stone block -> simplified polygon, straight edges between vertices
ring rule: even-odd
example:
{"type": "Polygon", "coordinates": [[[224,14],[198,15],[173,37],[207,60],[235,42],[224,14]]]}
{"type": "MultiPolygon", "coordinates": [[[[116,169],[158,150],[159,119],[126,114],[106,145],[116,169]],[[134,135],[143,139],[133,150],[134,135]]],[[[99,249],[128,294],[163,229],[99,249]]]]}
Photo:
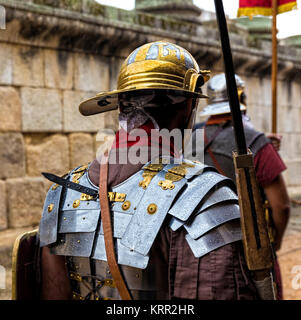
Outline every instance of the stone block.
{"type": "Polygon", "coordinates": [[[0,87],[0,131],[21,131],[21,102],[18,91],[11,87],[0,87]]]}
{"type": "Polygon", "coordinates": [[[6,229],[7,229],[8,225],[7,213],[7,209],[6,192],[5,182],[0,180],[0,204],[1,202],[0,209],[0,231],[6,229]]]}
{"type": "Polygon", "coordinates": [[[91,135],[86,133],[73,133],[69,135],[70,155],[70,169],[72,169],[80,165],[84,165],[92,161],[95,157],[95,155],[93,145],[93,139],[91,135]]]}
{"type": "Polygon", "coordinates": [[[282,137],[281,144],[280,152],[279,153],[280,155],[283,159],[292,160],[292,156],[291,147],[292,143],[291,134],[287,133],[281,133],[282,137]]]}
{"type": "Polygon", "coordinates": [[[13,67],[12,56],[12,50],[10,45],[3,43],[1,43],[0,50],[0,84],[12,84],[13,67]]]}
{"type": "Polygon", "coordinates": [[[13,53],[13,83],[16,85],[42,87],[44,86],[43,53],[41,49],[36,48],[32,47],[27,47],[17,46],[12,49],[13,53]]]}
{"type": "MultiPolygon", "coordinates": [[[[263,106],[262,108],[260,124],[258,130],[260,130],[265,133],[267,133],[271,132],[271,107],[263,106]]],[[[255,128],[257,128],[256,126],[255,128]]]]}
{"type": "Polygon", "coordinates": [[[290,147],[291,145],[290,155],[292,159],[296,159],[301,158],[301,133],[293,133],[291,134],[290,135],[290,147]]]}
{"type": "Polygon", "coordinates": [[[18,133],[0,133],[0,179],[12,178],[19,177],[25,175],[25,153],[24,142],[22,134],[18,133]]]}
{"type": "Polygon", "coordinates": [[[110,71],[110,90],[115,90],[117,87],[117,83],[119,72],[120,72],[121,66],[124,61],[124,59],[121,59],[116,57],[112,57],[110,63],[111,70],[110,71]]]}
{"type": "Polygon", "coordinates": [[[59,175],[63,175],[69,171],[69,149],[68,138],[65,136],[57,134],[49,136],[35,137],[34,135],[25,137],[26,144],[27,166],[27,174],[30,176],[40,176],[42,172],[50,172],[59,175]]]}
{"type": "Polygon", "coordinates": [[[272,104],[272,96],[271,98],[272,93],[271,84],[271,80],[268,78],[260,78],[260,90],[258,93],[258,98],[262,101],[261,105],[262,104],[266,106],[271,106],[272,104]]]}
{"type": "Polygon", "coordinates": [[[258,104],[256,105],[262,104],[261,93],[262,88],[261,90],[260,80],[256,77],[244,77],[243,79],[245,82],[245,90],[247,97],[247,103],[248,105],[252,104],[258,104]]]}
{"type": "Polygon", "coordinates": [[[301,186],[295,186],[291,187],[288,187],[288,191],[287,189],[290,198],[293,199],[301,199],[301,186]]]}
{"type": "Polygon", "coordinates": [[[296,133],[300,132],[301,126],[299,120],[300,110],[299,108],[295,108],[290,105],[288,106],[282,106],[277,109],[278,117],[277,116],[277,121],[278,131],[283,132],[292,133],[296,133]]]}
{"type": "Polygon", "coordinates": [[[277,107],[288,106],[291,104],[290,97],[291,87],[291,83],[287,81],[278,81],[277,86],[277,107]]]}
{"type": "Polygon", "coordinates": [[[93,91],[98,92],[105,91],[109,90],[110,83],[109,82],[109,66],[107,58],[95,55],[75,54],[75,62],[74,66],[75,70],[75,89],[81,91],[93,91]]]}
{"type": "Polygon", "coordinates": [[[266,106],[260,105],[248,105],[247,110],[249,116],[252,122],[252,123],[256,129],[265,133],[270,132],[270,120],[271,122],[270,110],[271,109],[266,106]]]}
{"type": "Polygon", "coordinates": [[[301,108],[301,86],[300,82],[297,82],[295,81],[291,83],[291,103],[294,107],[301,108]]]}
{"type": "MultiPolygon", "coordinates": [[[[289,183],[288,178],[288,170],[286,170],[282,172],[281,175],[283,176],[286,187],[288,188],[289,183]]],[[[287,162],[286,160],[285,163],[287,162]]]]}
{"type": "Polygon", "coordinates": [[[63,109],[64,113],[64,132],[96,132],[101,129],[105,128],[105,123],[106,113],[86,117],[81,115],[78,108],[79,104],[83,101],[94,96],[96,92],[88,92],[68,91],[64,91],[63,103],[64,107],[63,109]]]}
{"type": "Polygon", "coordinates": [[[251,120],[253,125],[256,126],[258,125],[259,120],[259,116],[257,112],[257,108],[259,108],[259,106],[252,104],[248,104],[247,107],[247,112],[248,118],[249,116],[251,120]]]}
{"type": "Polygon", "coordinates": [[[62,118],[63,110],[62,112],[61,93],[57,90],[51,89],[29,88],[25,87],[21,89],[22,113],[22,125],[23,131],[28,132],[56,132],[62,130],[62,118]]]}
{"type": "Polygon", "coordinates": [[[44,63],[45,69],[45,83],[46,87],[53,88],[72,89],[73,85],[73,59],[72,54],[64,51],[45,50],[44,53],[45,65],[44,63]]]}
{"type": "Polygon", "coordinates": [[[290,186],[296,186],[301,185],[301,159],[297,159],[299,160],[287,161],[286,160],[286,164],[288,168],[287,173],[287,184],[290,186]]]}
{"type": "Polygon", "coordinates": [[[9,227],[13,228],[31,226],[37,226],[41,217],[43,205],[47,189],[46,190],[43,178],[31,178],[27,177],[25,178],[9,179],[6,183],[7,189],[8,211],[8,219],[9,227]]]}

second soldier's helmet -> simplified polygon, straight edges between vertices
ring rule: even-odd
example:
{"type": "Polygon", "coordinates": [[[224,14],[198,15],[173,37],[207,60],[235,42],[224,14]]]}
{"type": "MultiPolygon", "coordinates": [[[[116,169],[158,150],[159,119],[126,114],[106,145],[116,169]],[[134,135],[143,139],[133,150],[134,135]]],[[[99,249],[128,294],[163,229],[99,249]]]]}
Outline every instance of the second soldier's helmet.
{"type": "Polygon", "coordinates": [[[94,97],[81,103],[79,107],[81,114],[86,116],[113,110],[118,108],[118,97],[122,94],[140,95],[151,90],[158,90],[171,96],[181,95],[187,97],[204,98],[208,96],[202,94],[201,87],[209,78],[209,71],[200,71],[198,64],[189,52],[180,46],[164,41],[158,41],[143,45],[134,50],[122,64],[118,79],[117,89],[109,92],[101,92],[94,97]]]}
{"type": "MultiPolygon", "coordinates": [[[[231,112],[228,98],[226,80],[224,74],[219,74],[214,76],[209,80],[207,85],[208,105],[204,108],[200,114],[200,116],[208,116],[215,115],[226,114],[231,112]]],[[[235,75],[236,84],[238,92],[238,96],[240,104],[240,110],[245,112],[246,108],[246,97],[244,91],[245,86],[243,80],[237,75],[235,75]]]]}

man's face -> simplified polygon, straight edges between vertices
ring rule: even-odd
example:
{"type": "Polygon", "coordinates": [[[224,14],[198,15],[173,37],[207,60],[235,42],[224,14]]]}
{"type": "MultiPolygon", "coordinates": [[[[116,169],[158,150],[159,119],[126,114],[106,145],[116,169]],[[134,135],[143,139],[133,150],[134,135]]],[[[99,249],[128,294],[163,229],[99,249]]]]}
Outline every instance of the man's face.
{"type": "Polygon", "coordinates": [[[193,103],[192,98],[187,98],[186,100],[180,103],[162,107],[162,108],[158,107],[146,108],[145,109],[156,121],[161,129],[165,128],[171,131],[176,128],[183,130],[186,128],[192,111],[193,103]]]}
{"type": "Polygon", "coordinates": [[[141,107],[151,116],[155,119],[161,129],[164,128],[170,130],[177,128],[182,130],[185,129],[189,120],[194,103],[192,98],[185,97],[181,91],[165,90],[143,90],[133,93],[127,93],[120,95],[119,102],[120,112],[127,113],[141,107]]]}

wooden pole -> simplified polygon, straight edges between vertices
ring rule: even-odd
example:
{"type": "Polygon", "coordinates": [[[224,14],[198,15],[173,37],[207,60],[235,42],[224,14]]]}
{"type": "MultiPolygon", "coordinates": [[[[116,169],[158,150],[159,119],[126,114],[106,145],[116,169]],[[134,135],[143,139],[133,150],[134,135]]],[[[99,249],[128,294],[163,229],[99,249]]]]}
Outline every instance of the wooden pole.
{"type": "Polygon", "coordinates": [[[278,5],[277,0],[273,0],[272,3],[273,14],[272,23],[272,80],[272,129],[272,133],[277,133],[277,70],[277,20],[276,16],[277,18],[278,5]]]}

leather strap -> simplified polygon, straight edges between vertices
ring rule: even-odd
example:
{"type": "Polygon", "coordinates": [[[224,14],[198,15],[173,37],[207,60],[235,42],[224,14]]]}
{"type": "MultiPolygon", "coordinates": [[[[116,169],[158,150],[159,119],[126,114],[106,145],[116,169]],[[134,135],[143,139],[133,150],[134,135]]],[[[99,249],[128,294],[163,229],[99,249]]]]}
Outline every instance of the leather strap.
{"type": "Polygon", "coordinates": [[[208,122],[206,123],[204,127],[205,139],[206,140],[205,142],[206,144],[204,148],[204,152],[208,151],[207,150],[217,137],[225,128],[229,123],[229,121],[227,121],[221,124],[220,123],[217,129],[214,133],[212,137],[208,142],[208,139],[206,134],[206,130],[208,123],[208,122]]]}
{"type": "Polygon", "coordinates": [[[101,217],[103,225],[104,238],[107,260],[111,274],[118,290],[120,296],[122,300],[132,300],[131,295],[127,287],[118,264],[116,258],[112,228],[110,209],[109,206],[107,185],[108,177],[108,153],[104,154],[104,155],[100,165],[99,188],[99,196],[101,211],[101,217]]]}
{"type": "Polygon", "coordinates": [[[205,125],[204,135],[204,139],[206,144],[205,148],[205,152],[207,151],[213,162],[215,166],[219,173],[225,176],[226,176],[219,163],[218,162],[211,149],[210,146],[213,141],[221,131],[222,131],[223,127],[220,127],[215,133],[213,139],[211,139],[208,143],[208,139],[206,133],[206,127],[205,125]]]}

